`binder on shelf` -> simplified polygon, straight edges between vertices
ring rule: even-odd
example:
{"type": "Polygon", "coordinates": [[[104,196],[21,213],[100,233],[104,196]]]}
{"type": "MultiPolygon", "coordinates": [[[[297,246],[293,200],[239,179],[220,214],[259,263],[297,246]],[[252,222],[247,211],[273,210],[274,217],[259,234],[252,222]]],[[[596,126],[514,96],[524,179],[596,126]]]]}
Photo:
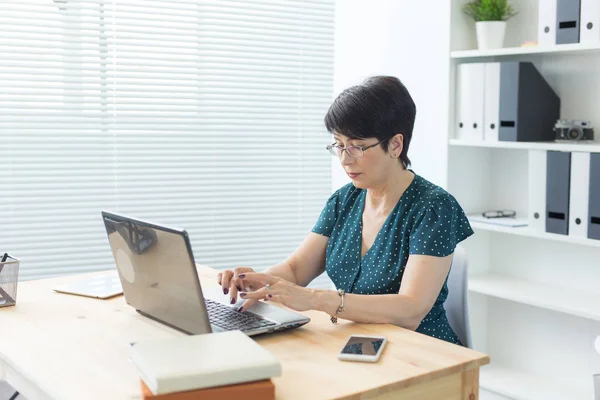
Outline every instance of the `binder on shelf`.
{"type": "Polygon", "coordinates": [[[547,158],[547,151],[543,150],[529,150],[528,166],[530,187],[528,200],[529,220],[529,227],[537,231],[545,232],[546,228],[546,180],[547,158]]]}
{"type": "Polygon", "coordinates": [[[546,232],[567,235],[569,226],[569,207],[570,181],[571,153],[567,152],[547,151],[547,158],[546,181],[546,232]]]}
{"type": "Polygon", "coordinates": [[[499,141],[554,141],[554,136],[553,128],[560,115],[560,99],[536,68],[531,62],[501,62],[500,66],[499,79],[499,141]]]}
{"type": "Polygon", "coordinates": [[[484,102],[484,140],[490,142],[498,142],[499,120],[500,82],[500,68],[501,64],[498,62],[494,62],[490,63],[485,63],[484,102]]]}
{"type": "Polygon", "coordinates": [[[569,225],[568,232],[570,236],[587,237],[588,233],[589,192],[590,184],[590,152],[572,152],[571,157],[570,188],[569,221],[569,225]]]}
{"type": "Polygon", "coordinates": [[[580,43],[592,43],[600,41],[600,0],[581,0],[580,27],[580,43]]]}
{"type": "Polygon", "coordinates": [[[580,0],[557,0],[557,8],[556,15],[557,13],[556,32],[556,44],[579,43],[580,23],[580,0]]]}
{"type": "Polygon", "coordinates": [[[539,0],[538,5],[538,46],[554,46],[556,43],[556,24],[557,0],[539,0]]]}
{"type": "Polygon", "coordinates": [[[483,140],[484,94],[485,66],[484,63],[465,63],[458,66],[458,97],[457,138],[467,140],[483,140]]]}
{"type": "Polygon", "coordinates": [[[588,234],[588,238],[600,240],[600,153],[590,153],[590,182],[589,191],[588,234]]]}

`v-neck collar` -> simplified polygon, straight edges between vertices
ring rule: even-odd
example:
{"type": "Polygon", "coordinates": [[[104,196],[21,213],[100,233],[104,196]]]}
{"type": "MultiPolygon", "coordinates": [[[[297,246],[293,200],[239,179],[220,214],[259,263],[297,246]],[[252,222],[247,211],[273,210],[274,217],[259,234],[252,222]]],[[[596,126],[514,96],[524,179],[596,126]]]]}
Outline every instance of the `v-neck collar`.
{"type": "Polygon", "coordinates": [[[360,196],[359,211],[360,209],[359,222],[358,220],[359,227],[358,231],[359,235],[358,258],[361,264],[366,256],[369,254],[378,241],[380,236],[385,229],[396,212],[398,207],[402,202],[405,197],[407,192],[414,186],[418,176],[415,172],[409,169],[413,174],[414,176],[411,182],[402,194],[397,202],[386,218],[386,219],[378,232],[372,245],[367,250],[364,255],[361,256],[362,252],[363,234],[363,216],[366,203],[366,198],[367,190],[362,191],[360,196]]]}

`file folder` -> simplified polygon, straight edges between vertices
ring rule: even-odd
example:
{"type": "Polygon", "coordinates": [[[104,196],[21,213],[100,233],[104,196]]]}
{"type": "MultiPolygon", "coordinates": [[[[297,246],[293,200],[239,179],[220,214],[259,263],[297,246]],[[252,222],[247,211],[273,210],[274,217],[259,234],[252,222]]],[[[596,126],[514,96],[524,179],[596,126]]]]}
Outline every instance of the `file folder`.
{"type": "Polygon", "coordinates": [[[556,44],[556,24],[557,0],[539,0],[538,5],[538,46],[552,46],[556,44]]]}
{"type": "Polygon", "coordinates": [[[556,44],[579,43],[580,23],[580,0],[557,0],[557,12],[556,35],[556,44]]]}
{"type": "Polygon", "coordinates": [[[528,200],[529,227],[537,231],[545,232],[546,228],[546,180],[547,158],[547,152],[544,150],[529,150],[528,164],[529,178],[530,184],[529,186],[530,190],[528,200]]]}
{"type": "Polygon", "coordinates": [[[499,62],[485,63],[484,101],[484,141],[498,142],[499,120],[500,84],[500,69],[501,65],[499,62]]]}
{"type": "Polygon", "coordinates": [[[580,43],[594,43],[600,41],[600,0],[581,0],[580,29],[580,43]]]}
{"type": "Polygon", "coordinates": [[[546,183],[546,232],[568,235],[570,182],[571,153],[567,152],[547,151],[547,158],[546,183]]]}
{"type": "Polygon", "coordinates": [[[555,135],[553,128],[560,115],[560,99],[534,65],[530,62],[502,62],[500,66],[499,131],[499,141],[553,141],[555,135]]]}
{"type": "Polygon", "coordinates": [[[457,138],[467,140],[483,140],[484,94],[485,67],[484,63],[465,63],[458,66],[458,97],[457,134],[457,138]]]}
{"type": "Polygon", "coordinates": [[[588,233],[589,192],[590,184],[590,153],[586,152],[573,152],[571,156],[570,191],[569,220],[569,236],[587,237],[588,233]]]}
{"type": "Polygon", "coordinates": [[[592,153],[590,156],[590,166],[589,209],[588,232],[588,237],[592,239],[596,239],[600,240],[600,153],[592,153]]]}

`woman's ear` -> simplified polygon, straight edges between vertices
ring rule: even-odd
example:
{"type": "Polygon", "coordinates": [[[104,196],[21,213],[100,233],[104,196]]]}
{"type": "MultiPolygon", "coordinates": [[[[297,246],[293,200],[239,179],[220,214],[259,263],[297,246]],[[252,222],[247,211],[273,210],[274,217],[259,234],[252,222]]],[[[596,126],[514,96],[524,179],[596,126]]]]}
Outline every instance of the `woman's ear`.
{"type": "Polygon", "coordinates": [[[390,146],[389,150],[393,157],[397,158],[401,156],[400,155],[403,149],[403,134],[399,133],[394,136],[390,139],[390,146]]]}

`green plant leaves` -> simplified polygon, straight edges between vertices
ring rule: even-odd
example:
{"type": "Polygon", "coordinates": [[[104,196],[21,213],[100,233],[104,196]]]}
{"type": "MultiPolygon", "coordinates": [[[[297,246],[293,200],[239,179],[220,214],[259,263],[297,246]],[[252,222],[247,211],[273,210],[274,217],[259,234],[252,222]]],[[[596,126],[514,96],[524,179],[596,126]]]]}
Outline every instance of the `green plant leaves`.
{"type": "Polygon", "coordinates": [[[505,21],[518,13],[509,5],[507,0],[474,0],[464,5],[463,10],[466,14],[472,17],[476,21],[505,21]]]}

